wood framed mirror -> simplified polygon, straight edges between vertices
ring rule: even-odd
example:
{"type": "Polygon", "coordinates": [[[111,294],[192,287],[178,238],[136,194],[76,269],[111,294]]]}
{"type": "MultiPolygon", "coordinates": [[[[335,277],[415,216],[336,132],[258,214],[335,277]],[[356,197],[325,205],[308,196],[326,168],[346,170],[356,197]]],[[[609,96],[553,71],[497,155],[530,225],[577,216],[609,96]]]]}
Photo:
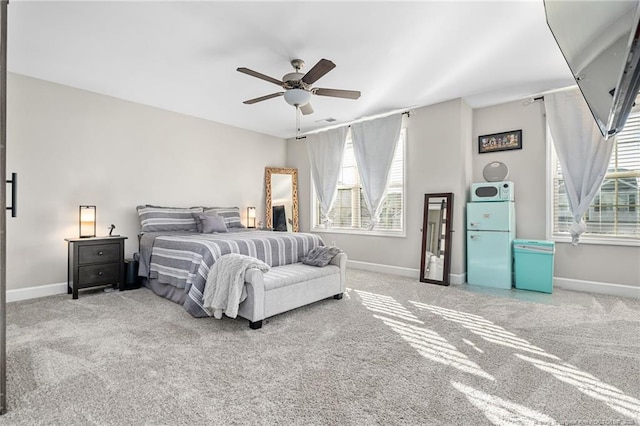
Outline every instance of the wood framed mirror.
{"type": "Polygon", "coordinates": [[[453,206],[453,193],[429,193],[425,195],[424,206],[423,233],[420,274],[420,281],[442,285],[449,285],[451,246],[452,218],[453,206]]]}
{"type": "Polygon", "coordinates": [[[265,173],[266,207],[265,216],[266,228],[274,231],[295,232],[299,232],[298,215],[298,181],[296,168],[280,168],[266,167],[265,173]]]}

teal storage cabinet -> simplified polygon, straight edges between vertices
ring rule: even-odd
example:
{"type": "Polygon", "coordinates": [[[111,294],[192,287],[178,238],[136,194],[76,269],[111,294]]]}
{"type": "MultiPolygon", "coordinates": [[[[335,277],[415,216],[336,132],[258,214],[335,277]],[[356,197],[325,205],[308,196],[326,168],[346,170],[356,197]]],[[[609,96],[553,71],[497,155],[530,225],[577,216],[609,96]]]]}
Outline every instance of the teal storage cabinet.
{"type": "Polygon", "coordinates": [[[530,290],[547,293],[552,293],[553,281],[555,242],[549,241],[516,239],[513,241],[515,286],[518,289],[530,290]]]}

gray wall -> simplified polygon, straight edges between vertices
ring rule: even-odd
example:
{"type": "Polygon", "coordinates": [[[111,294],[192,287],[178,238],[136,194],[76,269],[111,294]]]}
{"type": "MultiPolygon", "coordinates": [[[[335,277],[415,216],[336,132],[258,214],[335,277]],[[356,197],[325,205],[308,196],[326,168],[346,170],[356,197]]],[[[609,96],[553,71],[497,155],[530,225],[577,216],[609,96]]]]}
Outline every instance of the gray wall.
{"type": "MultiPolygon", "coordinates": [[[[310,230],[311,186],[308,160],[304,141],[288,141],[15,74],[8,74],[8,172],[19,172],[19,217],[7,219],[7,280],[9,290],[66,281],[66,245],[63,238],[77,236],[78,204],[96,204],[98,209],[98,234],[106,234],[108,224],[117,224],[116,233],[127,236],[126,252],[128,256],[137,250],[138,221],[134,206],[146,203],[180,206],[222,204],[240,206],[244,214],[247,206],[257,206],[258,220],[264,220],[264,167],[297,167],[299,172],[300,219],[301,231],[310,230]]],[[[407,130],[406,238],[339,234],[322,234],[326,241],[336,243],[348,253],[351,260],[393,266],[414,273],[419,268],[424,194],[428,192],[455,192],[452,274],[465,277],[464,217],[469,183],[482,180],[482,166],[495,159],[507,163],[511,170],[509,179],[515,182],[517,202],[517,234],[519,238],[546,239],[546,145],[542,102],[527,105],[517,102],[474,110],[459,99],[418,109],[405,122],[407,130]],[[476,152],[478,135],[516,129],[523,129],[523,150],[481,155],[476,152]]],[[[640,286],[639,247],[558,244],[556,256],[555,277],[560,278],[640,286]]]]}
{"type": "MultiPolygon", "coordinates": [[[[515,183],[516,196],[517,238],[546,239],[546,218],[547,152],[545,130],[544,106],[542,102],[528,104],[519,101],[496,106],[472,110],[460,99],[418,109],[410,118],[405,120],[407,131],[407,234],[405,238],[321,233],[326,242],[334,242],[344,249],[351,260],[419,270],[423,203],[424,192],[454,192],[455,198],[452,274],[460,275],[466,272],[464,215],[470,182],[483,182],[482,169],[490,161],[504,161],[510,168],[509,180],[515,183]],[[477,137],[481,135],[517,129],[523,130],[523,150],[478,154],[477,137]]],[[[584,244],[574,247],[567,243],[557,243],[554,277],[563,279],[640,286],[640,247],[592,245],[584,244]]],[[[300,190],[300,223],[304,232],[310,229],[311,187],[308,158],[302,141],[289,140],[287,154],[287,166],[299,168],[300,190]]]]}
{"type": "Polygon", "coordinates": [[[134,206],[146,203],[171,206],[220,205],[237,205],[245,216],[247,206],[257,206],[258,220],[264,219],[264,167],[284,167],[287,143],[282,139],[260,134],[15,74],[8,74],[8,172],[19,172],[18,217],[7,219],[7,288],[14,289],[66,282],[66,245],[64,237],[78,237],[78,205],[97,204],[97,235],[106,235],[109,224],[116,224],[115,233],[127,236],[126,256],[137,250],[138,217],[134,206]]]}
{"type": "Polygon", "coordinates": [[[545,239],[546,221],[546,148],[545,127],[542,101],[525,106],[522,102],[514,102],[493,107],[474,110],[472,147],[473,171],[473,182],[484,182],[482,171],[486,164],[495,161],[501,161],[509,167],[509,175],[507,179],[514,182],[516,205],[516,238],[537,239],[545,239]],[[522,129],[523,137],[523,149],[517,150],[478,154],[478,135],[522,129]]]}

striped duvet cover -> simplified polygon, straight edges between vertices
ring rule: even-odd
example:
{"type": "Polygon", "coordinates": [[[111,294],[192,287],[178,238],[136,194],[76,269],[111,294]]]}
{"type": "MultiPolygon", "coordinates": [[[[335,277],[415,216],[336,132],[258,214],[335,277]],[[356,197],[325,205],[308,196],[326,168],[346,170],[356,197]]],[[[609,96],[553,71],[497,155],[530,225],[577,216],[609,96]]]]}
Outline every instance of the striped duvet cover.
{"type": "Polygon", "coordinates": [[[193,235],[161,235],[155,237],[150,255],[148,277],[179,288],[184,288],[187,295],[183,307],[194,317],[209,316],[203,308],[203,295],[207,277],[210,269],[218,258],[228,253],[238,253],[258,258],[272,267],[300,262],[312,248],[325,245],[321,238],[315,234],[260,231],[247,231],[216,234],[193,233],[193,235]]]}

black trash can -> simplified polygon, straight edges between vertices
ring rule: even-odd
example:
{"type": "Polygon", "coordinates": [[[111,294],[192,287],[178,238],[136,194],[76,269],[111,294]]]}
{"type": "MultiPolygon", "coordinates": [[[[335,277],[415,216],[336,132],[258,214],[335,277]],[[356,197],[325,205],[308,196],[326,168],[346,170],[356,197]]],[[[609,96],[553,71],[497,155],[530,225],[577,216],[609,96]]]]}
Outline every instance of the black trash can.
{"type": "Polygon", "coordinates": [[[139,264],[138,261],[131,258],[124,259],[125,267],[125,283],[124,290],[127,290],[140,288],[140,280],[138,276],[138,268],[139,264]]]}

